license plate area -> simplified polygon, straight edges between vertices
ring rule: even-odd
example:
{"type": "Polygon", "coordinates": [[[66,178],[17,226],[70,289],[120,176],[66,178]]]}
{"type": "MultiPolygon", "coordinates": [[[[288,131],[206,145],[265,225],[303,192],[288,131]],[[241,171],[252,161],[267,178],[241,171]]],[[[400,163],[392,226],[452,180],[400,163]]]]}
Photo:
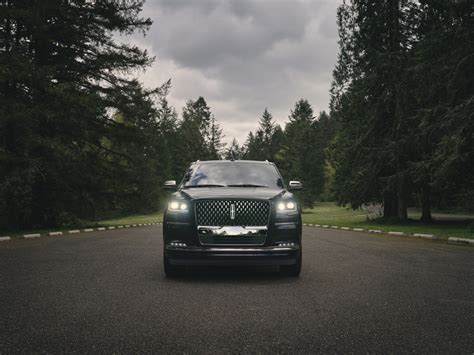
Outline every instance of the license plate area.
{"type": "Polygon", "coordinates": [[[216,226],[198,226],[198,233],[201,245],[264,245],[266,240],[267,230],[267,226],[257,227],[229,226],[218,227],[216,226]]]}

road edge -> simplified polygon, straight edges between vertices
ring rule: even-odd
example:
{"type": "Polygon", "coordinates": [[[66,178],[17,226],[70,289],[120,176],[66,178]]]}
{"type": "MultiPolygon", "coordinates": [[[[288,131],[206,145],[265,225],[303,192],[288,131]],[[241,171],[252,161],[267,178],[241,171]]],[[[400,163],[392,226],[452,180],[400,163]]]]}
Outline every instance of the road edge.
{"type": "Polygon", "coordinates": [[[8,236],[0,236],[0,242],[5,242],[12,241],[16,239],[33,239],[45,237],[62,236],[72,235],[77,234],[86,234],[92,232],[117,230],[125,228],[135,228],[151,226],[162,225],[162,222],[153,222],[149,223],[144,223],[129,225],[121,225],[102,227],[87,228],[70,230],[65,230],[51,231],[42,233],[38,233],[22,234],[14,237],[8,236]]]}
{"type": "Polygon", "coordinates": [[[474,239],[463,238],[453,237],[443,238],[432,234],[418,233],[412,233],[397,231],[386,231],[374,229],[352,228],[344,226],[334,226],[314,224],[307,223],[303,223],[303,226],[310,227],[320,228],[325,229],[329,229],[327,228],[344,231],[360,232],[374,234],[382,234],[397,237],[403,237],[421,239],[427,240],[444,241],[449,244],[452,244],[468,246],[474,246],[474,239]]]}

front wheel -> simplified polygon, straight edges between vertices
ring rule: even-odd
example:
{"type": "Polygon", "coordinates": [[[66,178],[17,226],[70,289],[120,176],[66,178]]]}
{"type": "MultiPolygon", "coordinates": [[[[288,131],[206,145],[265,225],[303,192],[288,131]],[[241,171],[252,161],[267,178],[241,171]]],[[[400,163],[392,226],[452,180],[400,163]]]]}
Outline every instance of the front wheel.
{"type": "Polygon", "coordinates": [[[291,265],[284,265],[280,266],[280,273],[282,276],[299,277],[300,273],[301,273],[302,261],[302,253],[300,253],[295,264],[291,265]]]}

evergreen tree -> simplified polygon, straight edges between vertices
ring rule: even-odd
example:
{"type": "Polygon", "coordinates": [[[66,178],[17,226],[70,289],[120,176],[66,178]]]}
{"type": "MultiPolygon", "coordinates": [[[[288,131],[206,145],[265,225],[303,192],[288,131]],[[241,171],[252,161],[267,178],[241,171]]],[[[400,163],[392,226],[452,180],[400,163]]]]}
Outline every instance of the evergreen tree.
{"type": "Polygon", "coordinates": [[[250,132],[245,146],[246,148],[245,159],[274,161],[277,154],[281,147],[282,135],[282,131],[280,126],[274,122],[271,114],[266,107],[259,121],[259,126],[255,134],[250,132]]]}
{"type": "Polygon", "coordinates": [[[225,145],[222,141],[223,136],[222,134],[222,130],[216,120],[213,114],[211,117],[210,134],[210,138],[208,143],[209,147],[210,155],[210,159],[214,159],[216,160],[221,158],[222,150],[225,145]]]}
{"type": "Polygon", "coordinates": [[[399,80],[405,70],[410,35],[407,23],[407,1],[401,0],[393,1],[354,0],[348,4],[344,4],[339,8],[338,22],[340,34],[340,53],[334,75],[331,104],[332,114],[339,122],[340,128],[333,146],[333,154],[336,173],[334,184],[336,196],[341,204],[349,203],[355,208],[367,202],[384,200],[384,217],[398,216],[401,220],[407,220],[407,206],[412,183],[410,179],[408,158],[412,149],[409,126],[405,118],[403,102],[403,92],[399,80]]]}
{"type": "Polygon", "coordinates": [[[422,1],[412,8],[412,26],[416,28],[410,62],[404,81],[409,89],[411,110],[410,119],[415,131],[416,153],[412,160],[412,175],[417,187],[422,213],[422,220],[431,221],[431,204],[436,197],[438,205],[448,203],[464,209],[474,206],[474,196],[471,179],[474,163],[473,114],[473,63],[472,56],[474,45],[473,39],[474,33],[474,4],[469,1],[422,1]]]}
{"type": "Polygon", "coordinates": [[[109,160],[132,159],[113,149],[110,141],[133,130],[132,126],[116,123],[111,112],[118,109],[119,93],[135,95],[136,83],[120,74],[149,65],[152,59],[136,46],[117,43],[115,33],[129,34],[136,31],[145,32],[151,24],[151,20],[141,18],[142,1],[121,3],[72,1],[64,2],[17,1],[5,0],[0,3],[0,128],[2,138],[0,184],[1,224],[10,228],[56,225],[74,216],[94,217],[98,207],[107,199],[106,181],[121,178],[107,168],[112,164],[109,160]]]}
{"type": "Polygon", "coordinates": [[[339,128],[330,154],[336,171],[334,185],[339,202],[357,207],[367,202],[384,201],[384,217],[396,216],[401,220],[407,220],[407,205],[414,196],[419,200],[422,208],[422,220],[430,222],[433,199],[448,202],[469,206],[469,201],[473,201],[472,184],[467,177],[471,175],[474,160],[472,131],[473,127],[472,112],[473,93],[472,76],[473,21],[474,5],[471,1],[449,1],[435,0],[413,1],[406,0],[390,1],[354,0],[341,6],[338,13],[340,51],[331,92],[332,117],[336,118],[339,128]]]}
{"type": "Polygon", "coordinates": [[[227,160],[239,160],[243,158],[245,152],[245,148],[244,147],[240,147],[236,139],[234,137],[230,145],[226,150],[224,157],[227,160]]]}
{"type": "Polygon", "coordinates": [[[256,156],[259,151],[254,133],[252,131],[248,133],[246,141],[244,145],[244,151],[245,151],[244,155],[244,159],[251,160],[255,160],[259,158],[256,156]]]}
{"type": "Polygon", "coordinates": [[[325,143],[321,134],[318,123],[315,119],[312,107],[307,100],[300,99],[295,105],[295,108],[290,112],[289,121],[285,128],[285,145],[282,151],[282,165],[283,175],[289,180],[299,180],[303,182],[305,189],[301,194],[301,201],[305,207],[312,207],[314,202],[321,194],[324,183],[324,163],[325,159],[324,154],[325,143]]]}
{"type": "Polygon", "coordinates": [[[221,142],[222,138],[222,131],[211,112],[209,107],[203,97],[199,97],[196,101],[189,100],[183,109],[182,120],[178,129],[180,148],[177,165],[183,172],[192,161],[200,160],[219,159],[221,152],[223,146],[221,142]]]}
{"type": "Polygon", "coordinates": [[[160,134],[157,143],[159,146],[159,162],[160,176],[163,180],[176,179],[183,172],[177,170],[175,159],[178,155],[180,150],[180,145],[178,133],[178,116],[174,107],[170,106],[167,99],[168,93],[171,87],[171,79],[164,86],[158,101],[157,116],[157,120],[160,134]]]}

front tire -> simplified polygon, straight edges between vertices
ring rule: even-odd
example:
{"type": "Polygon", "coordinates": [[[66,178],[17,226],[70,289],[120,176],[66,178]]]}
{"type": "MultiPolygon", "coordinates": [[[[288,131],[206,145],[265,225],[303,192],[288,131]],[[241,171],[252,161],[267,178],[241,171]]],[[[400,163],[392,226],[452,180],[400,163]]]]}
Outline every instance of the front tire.
{"type": "Polygon", "coordinates": [[[283,276],[295,277],[299,277],[301,272],[302,264],[302,253],[300,253],[295,264],[291,265],[284,265],[280,266],[280,274],[283,276]]]}

